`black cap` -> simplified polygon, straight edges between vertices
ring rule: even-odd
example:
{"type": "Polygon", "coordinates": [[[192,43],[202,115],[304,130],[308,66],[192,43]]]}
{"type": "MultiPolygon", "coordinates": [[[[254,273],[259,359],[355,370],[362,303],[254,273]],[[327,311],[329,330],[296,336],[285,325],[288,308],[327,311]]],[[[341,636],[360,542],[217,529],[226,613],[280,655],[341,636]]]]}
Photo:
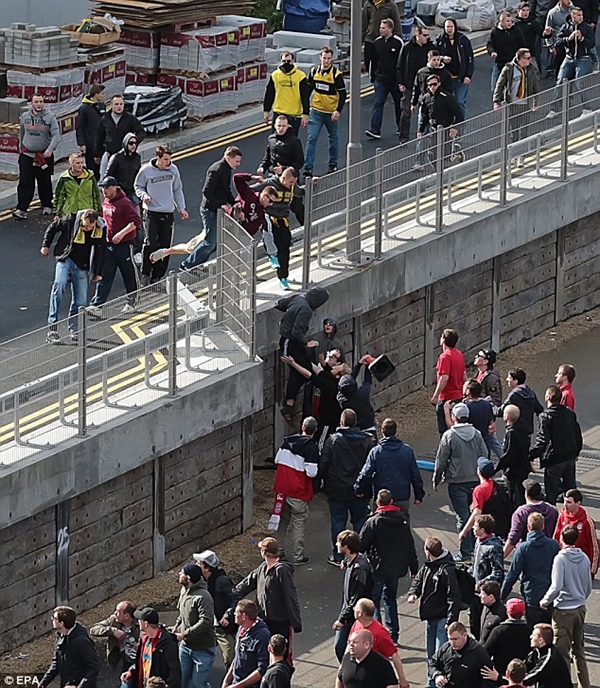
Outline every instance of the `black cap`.
{"type": "Polygon", "coordinates": [[[159,617],[158,613],[154,608],[146,607],[141,609],[137,609],[134,613],[134,618],[145,621],[153,625],[159,625],[159,617]]]}
{"type": "Polygon", "coordinates": [[[118,183],[116,179],[112,176],[108,176],[103,179],[103,180],[99,182],[99,186],[101,187],[118,186],[118,183]]]}
{"type": "Polygon", "coordinates": [[[482,349],[483,354],[484,353],[489,365],[492,366],[494,365],[497,359],[497,355],[495,351],[492,349],[482,349]]]}
{"type": "Polygon", "coordinates": [[[200,567],[196,564],[189,563],[183,566],[183,571],[185,575],[189,578],[192,583],[196,583],[200,581],[203,577],[202,571],[200,567]]]}

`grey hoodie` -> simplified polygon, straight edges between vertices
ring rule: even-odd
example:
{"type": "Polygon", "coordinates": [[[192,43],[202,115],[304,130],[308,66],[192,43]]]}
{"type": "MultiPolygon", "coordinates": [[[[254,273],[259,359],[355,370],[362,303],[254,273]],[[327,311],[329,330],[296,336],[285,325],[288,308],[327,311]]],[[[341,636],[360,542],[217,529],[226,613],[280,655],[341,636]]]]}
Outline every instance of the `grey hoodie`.
{"type": "Polygon", "coordinates": [[[488,457],[489,453],[481,434],[478,430],[468,423],[459,423],[445,432],[441,438],[436,457],[433,479],[433,484],[437,487],[441,482],[456,483],[479,482],[477,471],[477,459],[481,457],[488,457]]]}
{"type": "Polygon", "coordinates": [[[134,182],[135,193],[142,201],[146,194],[152,199],[149,203],[143,203],[143,208],[151,212],[164,213],[173,213],[176,207],[179,211],[185,210],[185,202],[181,177],[177,166],[172,163],[164,170],[157,167],[155,158],[141,168],[134,182]]]}
{"type": "Polygon", "coordinates": [[[40,113],[34,113],[33,108],[29,107],[20,117],[20,145],[28,151],[21,151],[30,157],[35,157],[35,153],[40,152],[45,152],[48,148],[52,153],[59,144],[61,139],[60,131],[56,117],[52,114],[48,108],[44,107],[40,113]]]}
{"type": "Polygon", "coordinates": [[[592,593],[592,582],[590,568],[590,560],[582,550],[576,547],[566,547],[559,552],[554,559],[552,567],[551,585],[539,604],[547,607],[553,602],[556,609],[574,609],[585,605],[587,599],[592,593]]]}

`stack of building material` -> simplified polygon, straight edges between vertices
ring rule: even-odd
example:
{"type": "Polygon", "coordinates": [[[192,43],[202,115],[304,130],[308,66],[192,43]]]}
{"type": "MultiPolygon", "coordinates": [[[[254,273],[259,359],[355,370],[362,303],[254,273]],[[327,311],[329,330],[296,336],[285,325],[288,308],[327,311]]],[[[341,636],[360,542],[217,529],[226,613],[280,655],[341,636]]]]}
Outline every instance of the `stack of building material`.
{"type": "Polygon", "coordinates": [[[308,73],[312,66],[319,63],[319,53],[321,48],[326,46],[332,49],[334,59],[338,58],[337,38],[332,35],[307,33],[287,31],[279,31],[272,34],[273,48],[267,51],[267,60],[270,65],[279,65],[279,57],[282,51],[288,50],[294,54],[297,66],[302,70],[308,73]]]}
{"type": "Polygon", "coordinates": [[[240,66],[237,71],[236,84],[238,105],[241,106],[262,101],[264,96],[268,78],[267,65],[265,61],[254,64],[240,66]]]}
{"type": "Polygon", "coordinates": [[[119,43],[124,46],[127,68],[126,83],[155,85],[160,62],[160,52],[161,32],[157,29],[151,30],[134,27],[123,27],[119,43]]]}
{"type": "Polygon", "coordinates": [[[240,30],[231,26],[216,26],[178,33],[162,33],[161,39],[160,60],[161,71],[170,70],[177,73],[208,74],[237,66],[239,59],[240,30]]]}
{"type": "Polygon", "coordinates": [[[85,83],[88,91],[91,85],[96,83],[105,85],[105,95],[108,100],[113,96],[118,94],[122,94],[126,85],[126,66],[125,51],[121,50],[115,54],[108,55],[100,59],[89,60],[85,72],[85,83]]]}
{"type": "Polygon", "coordinates": [[[33,24],[13,23],[10,28],[0,29],[0,38],[3,44],[3,57],[2,61],[3,65],[44,69],[78,63],[78,42],[62,32],[58,27],[37,27],[33,24]]]}
{"type": "Polygon", "coordinates": [[[258,18],[247,17],[238,15],[221,15],[216,17],[216,26],[235,27],[239,30],[239,44],[237,60],[236,64],[242,64],[264,59],[267,40],[267,20],[258,18]]]}

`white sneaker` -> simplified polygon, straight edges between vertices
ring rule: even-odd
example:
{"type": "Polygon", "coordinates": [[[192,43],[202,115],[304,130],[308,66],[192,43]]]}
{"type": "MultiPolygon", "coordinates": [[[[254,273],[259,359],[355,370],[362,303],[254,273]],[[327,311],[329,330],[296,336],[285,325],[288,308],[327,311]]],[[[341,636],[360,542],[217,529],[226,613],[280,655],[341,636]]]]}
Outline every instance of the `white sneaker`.
{"type": "Polygon", "coordinates": [[[133,261],[135,265],[139,267],[142,265],[143,261],[143,256],[141,252],[140,252],[133,254],[133,261]]]}
{"type": "Polygon", "coordinates": [[[43,207],[42,211],[42,215],[46,215],[46,216],[55,214],[53,208],[49,207],[43,207]]]}
{"type": "Polygon", "coordinates": [[[522,156],[518,156],[516,164],[517,168],[523,168],[525,164],[524,161],[524,157],[522,156]]]}
{"type": "Polygon", "coordinates": [[[136,309],[135,308],[135,307],[129,304],[125,304],[121,311],[121,314],[127,314],[134,313],[136,309]]]}
{"type": "Polygon", "coordinates": [[[150,254],[150,260],[154,263],[163,260],[166,256],[166,249],[162,248],[159,249],[150,254]]]}
{"type": "Polygon", "coordinates": [[[559,113],[558,112],[554,110],[550,110],[547,115],[546,118],[548,119],[552,119],[557,117],[559,113]]]}
{"type": "Polygon", "coordinates": [[[92,316],[97,317],[101,317],[102,313],[102,308],[98,306],[90,305],[86,308],[87,313],[92,316]]]}
{"type": "Polygon", "coordinates": [[[590,108],[584,107],[581,114],[583,116],[589,115],[593,113],[593,112],[590,108]]]}

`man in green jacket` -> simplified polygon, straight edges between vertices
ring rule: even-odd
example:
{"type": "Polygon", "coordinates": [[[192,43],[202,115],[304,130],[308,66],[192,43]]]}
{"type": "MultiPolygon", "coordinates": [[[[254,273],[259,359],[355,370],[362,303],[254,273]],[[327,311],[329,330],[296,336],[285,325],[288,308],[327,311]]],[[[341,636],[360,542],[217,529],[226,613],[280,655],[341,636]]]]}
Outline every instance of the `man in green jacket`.
{"type": "Polygon", "coordinates": [[[62,216],[78,212],[79,210],[90,209],[100,212],[102,203],[100,192],[94,174],[85,168],[84,158],[81,153],[72,153],[69,157],[69,167],[59,178],[55,191],[54,199],[55,217],[58,218],[62,216]]]}

